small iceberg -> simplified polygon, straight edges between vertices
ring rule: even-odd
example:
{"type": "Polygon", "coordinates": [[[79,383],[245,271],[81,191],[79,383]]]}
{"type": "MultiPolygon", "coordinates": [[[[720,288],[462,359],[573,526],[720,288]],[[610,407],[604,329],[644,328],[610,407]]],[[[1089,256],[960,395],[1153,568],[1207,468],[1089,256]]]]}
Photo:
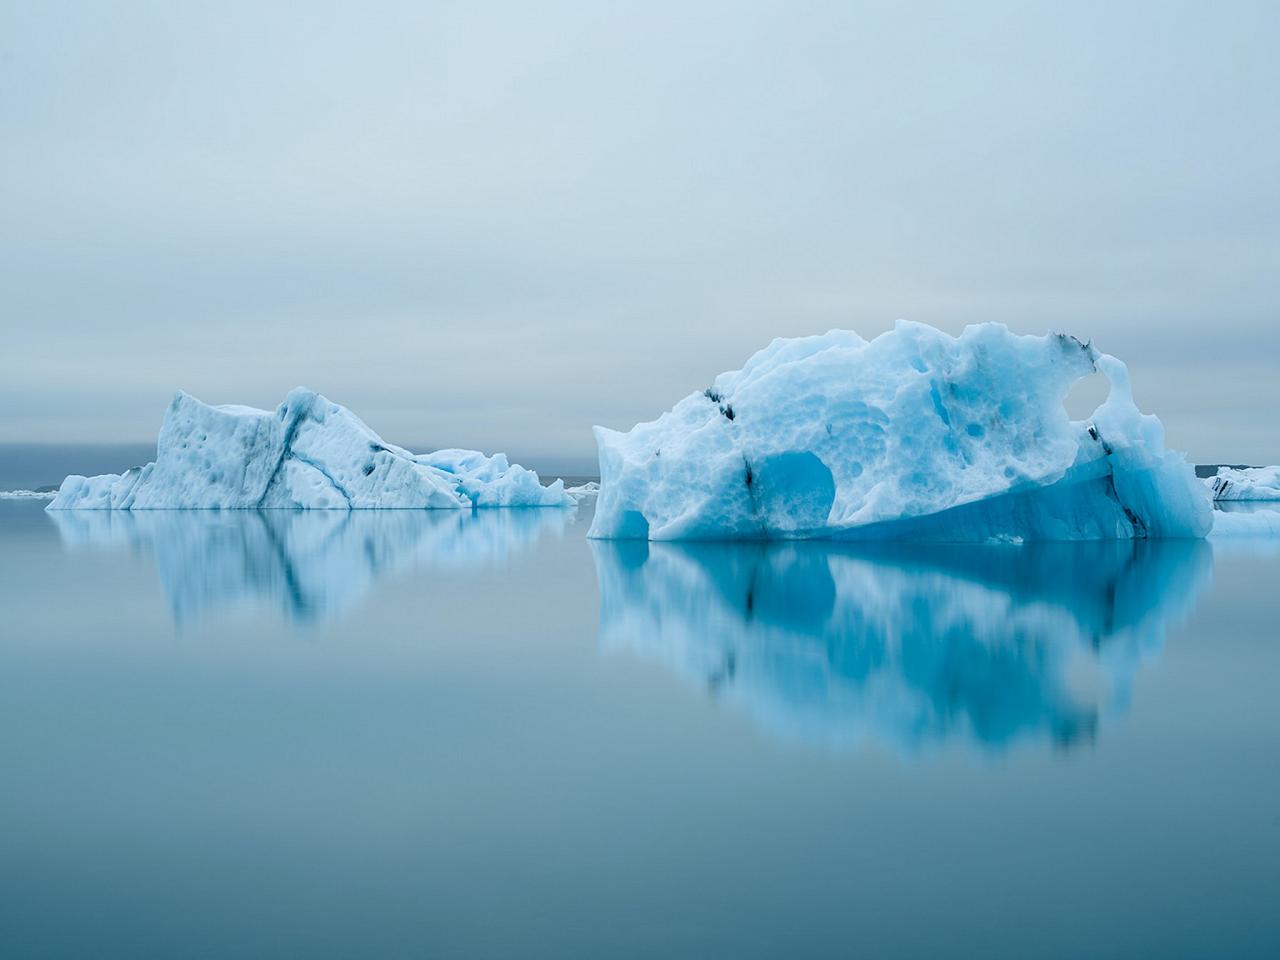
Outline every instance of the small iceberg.
{"type": "Polygon", "coordinates": [[[703,540],[720,539],[831,539],[1007,542],[1205,537],[1213,523],[1210,495],[1181,454],[1166,450],[1160,421],[1136,409],[1125,364],[1068,335],[1018,336],[999,323],[969,326],[956,338],[924,324],[899,321],[894,329],[869,342],[849,331],[771,342],[740,370],[723,374],[706,390],[690,395],[660,417],[623,433],[596,427],[602,483],[590,536],[599,539],[703,540]],[[1070,421],[1063,402],[1073,383],[1097,371],[1110,381],[1110,396],[1087,421],[1070,421]]]}
{"type": "Polygon", "coordinates": [[[148,510],[161,509],[459,509],[475,507],[574,506],[560,479],[544,487],[535,472],[509,463],[503,454],[488,456],[475,451],[450,449],[419,455],[387,443],[353,413],[313,391],[297,387],[274,412],[238,405],[212,406],[179,391],[166,412],[154,462],[118,475],[67,476],[48,509],[148,510]]]}
{"type": "Polygon", "coordinates": [[[13,490],[0,491],[0,499],[52,499],[56,496],[54,491],[40,491],[24,489],[17,489],[13,490]]]}
{"type": "Polygon", "coordinates": [[[1235,468],[1221,467],[1214,476],[1203,479],[1211,491],[1215,501],[1280,501],[1280,466],[1235,468]]]}
{"type": "Polygon", "coordinates": [[[1218,510],[1214,510],[1214,523],[1210,534],[1214,539],[1235,538],[1280,537],[1280,510],[1218,510]]]}
{"type": "Polygon", "coordinates": [[[584,499],[597,496],[599,492],[600,486],[598,482],[594,481],[588,481],[582,484],[567,488],[566,492],[577,499],[584,499]]]}

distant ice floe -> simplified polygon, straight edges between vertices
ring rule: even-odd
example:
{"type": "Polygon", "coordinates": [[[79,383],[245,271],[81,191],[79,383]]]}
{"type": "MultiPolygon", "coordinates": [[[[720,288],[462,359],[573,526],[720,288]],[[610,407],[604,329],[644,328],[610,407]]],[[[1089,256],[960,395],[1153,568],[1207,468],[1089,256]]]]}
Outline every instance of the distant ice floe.
{"type": "Polygon", "coordinates": [[[119,475],[67,476],[48,510],[78,509],[144,510],[190,508],[221,509],[400,509],[541,506],[572,506],[576,501],[566,493],[561,480],[544,487],[535,472],[509,463],[503,454],[488,456],[474,451],[450,449],[419,455],[385,442],[349,410],[308,389],[298,388],[273,412],[237,405],[212,406],[180,391],[167,410],[159,437],[156,461],[119,475]]]}
{"type": "Polygon", "coordinates": [[[1141,662],[1160,653],[1168,629],[1188,618],[1212,575],[1212,550],[1202,539],[1010,545],[953,544],[705,543],[592,542],[601,593],[600,644],[657,660],[714,697],[743,709],[771,734],[839,749],[869,742],[910,755],[955,740],[998,753],[1019,742],[1047,742],[1066,747],[1095,739],[1102,719],[1125,709],[1141,662]]]}
{"type": "Polygon", "coordinates": [[[1209,493],[1180,454],[1166,450],[1160,421],[1137,411],[1124,363],[1068,336],[1016,336],[999,323],[970,326],[956,338],[924,324],[902,322],[870,342],[849,331],[772,342],[737,371],[720,375],[707,390],[690,395],[660,417],[623,433],[596,427],[602,481],[590,537],[612,539],[688,540],[812,538],[937,541],[1028,541],[1205,537],[1212,523],[1209,493]],[[1097,371],[1110,380],[1110,396],[1086,422],[1071,422],[1062,403],[1073,383],[1097,371]]]}
{"type": "Polygon", "coordinates": [[[141,551],[153,557],[174,618],[180,624],[192,623],[215,611],[243,608],[277,608],[290,620],[304,624],[331,619],[357,604],[381,578],[416,571],[471,571],[500,566],[542,538],[562,536],[576,511],[566,510],[402,511],[66,511],[51,512],[64,546],[72,550],[141,551]]]}
{"type": "Polygon", "coordinates": [[[0,491],[0,499],[47,499],[51,500],[56,496],[56,492],[52,491],[37,491],[21,489],[0,491]]]}
{"type": "Polygon", "coordinates": [[[570,495],[578,499],[583,499],[597,496],[601,485],[595,481],[588,481],[583,484],[567,488],[566,492],[570,495]]]}
{"type": "Polygon", "coordinates": [[[1280,465],[1250,468],[1219,468],[1216,475],[1203,479],[1216,501],[1280,501],[1280,465]]]}
{"type": "Polygon", "coordinates": [[[1280,510],[1271,510],[1264,509],[1246,511],[1224,510],[1214,510],[1214,523],[1210,536],[1215,539],[1280,537],[1280,510]]]}

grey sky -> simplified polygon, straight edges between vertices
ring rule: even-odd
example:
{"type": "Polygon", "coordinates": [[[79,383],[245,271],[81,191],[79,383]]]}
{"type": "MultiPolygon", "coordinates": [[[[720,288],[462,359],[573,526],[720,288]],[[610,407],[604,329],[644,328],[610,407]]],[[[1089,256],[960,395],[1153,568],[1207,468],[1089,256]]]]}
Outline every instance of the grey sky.
{"type": "Polygon", "coordinates": [[[1025,333],[1062,328],[1128,360],[1140,405],[1164,419],[1172,442],[1199,460],[1280,461],[1280,316],[1280,4],[892,3],[395,4],[19,3],[0,3],[0,440],[133,440],[153,437],[170,394],[180,386],[209,401],[273,405],[302,383],[350,406],[392,441],[579,457],[594,453],[589,426],[647,420],[773,338],[846,326],[872,336],[901,315],[955,331],[969,321],[1000,320],[1025,333]]]}

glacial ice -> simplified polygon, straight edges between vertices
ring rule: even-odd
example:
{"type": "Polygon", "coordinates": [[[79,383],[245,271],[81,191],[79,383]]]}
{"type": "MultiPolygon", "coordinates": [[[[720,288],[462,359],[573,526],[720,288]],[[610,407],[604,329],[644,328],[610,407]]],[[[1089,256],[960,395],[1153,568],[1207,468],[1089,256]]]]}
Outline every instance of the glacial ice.
{"type": "Polygon", "coordinates": [[[1217,475],[1203,479],[1217,501],[1280,501],[1280,465],[1251,468],[1219,468],[1217,475]]]}
{"type": "Polygon", "coordinates": [[[1162,424],[1135,407],[1125,364],[1067,335],[1017,336],[998,323],[969,326],[957,338],[923,324],[899,321],[893,330],[869,342],[847,330],[796,339],[778,339],[704,391],[690,395],[655,421],[639,424],[626,433],[596,427],[602,483],[590,536],[599,539],[841,539],[963,541],[1014,541],[1205,537],[1212,523],[1209,493],[1180,454],[1165,449],[1162,424]],[[1097,370],[1110,381],[1110,395],[1087,422],[1072,422],[1062,405],[1071,385],[1097,370]]]}
{"type": "Polygon", "coordinates": [[[708,543],[592,542],[601,594],[599,642],[605,650],[628,650],[661,663],[719,702],[743,710],[772,735],[841,750],[870,741],[909,756],[958,740],[990,753],[1031,741],[1066,746],[1093,741],[1105,719],[1126,711],[1140,667],[1159,655],[1169,628],[1188,619],[1212,577],[1213,550],[1202,540],[1114,540],[1083,543],[985,544],[800,542],[708,543]]]}
{"type": "Polygon", "coordinates": [[[180,391],[165,413],[155,462],[121,473],[93,477],[67,476],[48,510],[89,509],[145,510],[187,508],[232,509],[291,508],[305,509],[460,508],[499,506],[573,506],[560,480],[543,487],[536,473],[508,462],[505,456],[453,449],[418,455],[386,442],[347,409],[308,389],[296,388],[274,412],[236,405],[213,406],[180,391]]]}
{"type": "Polygon", "coordinates": [[[1280,510],[1231,511],[1215,510],[1213,515],[1214,519],[1211,535],[1214,539],[1256,537],[1280,537],[1280,510]]]}

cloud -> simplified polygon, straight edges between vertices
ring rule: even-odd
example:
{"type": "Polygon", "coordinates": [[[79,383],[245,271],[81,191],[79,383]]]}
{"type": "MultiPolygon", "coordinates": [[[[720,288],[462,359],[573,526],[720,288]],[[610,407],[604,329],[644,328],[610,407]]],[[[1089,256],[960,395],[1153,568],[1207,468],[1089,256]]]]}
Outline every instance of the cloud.
{"type": "Polygon", "coordinates": [[[0,439],[136,439],[148,437],[177,386],[212,400],[270,404],[299,382],[338,396],[391,437],[589,457],[591,422],[623,426],[655,414],[773,338],[847,325],[871,335],[902,315],[955,330],[968,321],[1000,320],[1026,332],[1076,331],[1131,361],[1143,406],[1163,414],[1173,438],[1200,460],[1280,460],[1252,410],[1280,404],[1280,385],[1257,384],[1259,356],[1275,356],[1280,255],[1280,121],[1271,103],[1280,69],[1268,46],[1280,19],[1272,4],[1236,5],[1229,15],[1201,7],[1075,5],[1044,9],[816,3],[651,4],[625,11],[594,4],[505,5],[329,4],[301,16],[244,2],[208,11],[195,4],[61,4],[5,10],[0,28],[0,192],[5,228],[0,231],[0,396],[12,402],[0,439]]]}

